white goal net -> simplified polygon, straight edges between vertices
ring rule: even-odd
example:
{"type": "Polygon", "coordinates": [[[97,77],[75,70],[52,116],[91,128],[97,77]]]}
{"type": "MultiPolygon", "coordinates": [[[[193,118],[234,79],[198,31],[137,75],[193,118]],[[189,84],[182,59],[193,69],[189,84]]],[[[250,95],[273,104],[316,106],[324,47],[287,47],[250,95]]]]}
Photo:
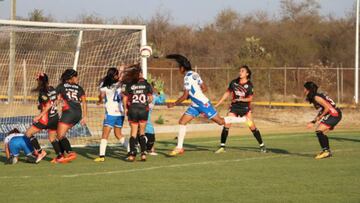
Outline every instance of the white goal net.
{"type": "MultiPolygon", "coordinates": [[[[31,124],[33,116],[39,113],[37,109],[37,93],[30,91],[38,85],[35,79],[38,73],[44,72],[49,76],[50,84],[55,87],[58,85],[61,74],[66,68],[75,68],[79,74],[79,83],[86,92],[88,103],[88,118],[86,127],[77,125],[67,134],[73,144],[97,144],[101,135],[104,112],[103,106],[96,106],[99,82],[105,75],[108,68],[141,62],[146,75],[146,59],[140,57],[139,48],[146,44],[146,27],[141,25],[103,25],[51,23],[0,20],[0,138],[1,144],[5,133],[15,127],[24,132],[31,124]]],[[[42,144],[48,145],[47,132],[41,132],[38,137],[42,144]]]]}

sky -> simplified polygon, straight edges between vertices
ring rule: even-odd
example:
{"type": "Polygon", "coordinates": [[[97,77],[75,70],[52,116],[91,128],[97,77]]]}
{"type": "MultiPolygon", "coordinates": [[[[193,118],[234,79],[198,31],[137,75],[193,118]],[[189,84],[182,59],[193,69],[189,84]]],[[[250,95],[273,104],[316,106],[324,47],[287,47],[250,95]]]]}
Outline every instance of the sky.
{"type": "MultiPolygon", "coordinates": [[[[29,12],[36,8],[43,10],[45,15],[50,15],[58,21],[63,22],[74,20],[82,14],[94,14],[100,17],[108,19],[120,19],[126,17],[131,17],[133,18],[140,17],[145,20],[149,19],[158,11],[171,13],[173,23],[180,24],[185,24],[200,25],[212,22],[220,11],[229,8],[235,10],[243,15],[258,11],[264,11],[275,17],[279,15],[280,7],[280,0],[17,0],[17,16],[27,17],[29,12]]],[[[344,17],[354,6],[356,0],[318,0],[321,6],[320,14],[325,15],[331,14],[336,17],[344,17]]],[[[0,0],[0,19],[10,19],[10,0],[0,0]]]]}

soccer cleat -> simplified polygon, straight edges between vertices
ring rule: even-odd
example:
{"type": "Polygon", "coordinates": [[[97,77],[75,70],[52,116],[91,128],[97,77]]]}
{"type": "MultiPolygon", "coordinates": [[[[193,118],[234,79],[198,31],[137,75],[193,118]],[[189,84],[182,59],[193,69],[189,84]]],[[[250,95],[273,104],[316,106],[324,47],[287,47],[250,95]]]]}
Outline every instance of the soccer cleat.
{"type": "Polygon", "coordinates": [[[77,154],[75,152],[72,152],[68,153],[67,157],[65,157],[66,162],[72,161],[76,159],[77,158],[77,154]]]}
{"type": "Polygon", "coordinates": [[[147,154],[143,153],[141,155],[141,161],[146,161],[146,155],[147,154]]]}
{"type": "Polygon", "coordinates": [[[36,160],[35,163],[39,163],[47,154],[45,150],[41,150],[43,151],[39,154],[38,155],[36,160]]]}
{"type": "Polygon", "coordinates": [[[215,151],[215,154],[225,153],[226,152],[225,147],[220,147],[219,149],[215,151]]]}
{"type": "Polygon", "coordinates": [[[60,157],[56,157],[50,161],[52,162],[50,163],[56,163],[54,164],[59,163],[64,163],[62,164],[67,163],[68,163],[68,161],[62,154],[60,157]]]}
{"type": "Polygon", "coordinates": [[[93,160],[96,162],[104,162],[105,161],[105,157],[98,157],[93,160]]]}
{"type": "Polygon", "coordinates": [[[327,158],[332,156],[331,152],[329,150],[325,150],[321,152],[317,155],[316,155],[315,159],[322,159],[327,158]]]}
{"type": "Polygon", "coordinates": [[[171,156],[175,156],[180,155],[184,153],[184,149],[182,148],[175,148],[175,149],[171,151],[168,155],[171,156]]]}
{"type": "Polygon", "coordinates": [[[268,152],[265,146],[265,145],[261,146],[260,147],[260,152],[263,153],[267,153],[268,152]]]}

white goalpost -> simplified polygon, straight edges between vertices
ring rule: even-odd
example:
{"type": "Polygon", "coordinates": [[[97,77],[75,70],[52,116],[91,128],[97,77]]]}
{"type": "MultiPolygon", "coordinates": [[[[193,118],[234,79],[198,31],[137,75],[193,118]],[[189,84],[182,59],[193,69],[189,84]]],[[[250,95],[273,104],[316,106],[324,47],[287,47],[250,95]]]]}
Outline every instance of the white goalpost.
{"type": "MultiPolygon", "coordinates": [[[[0,20],[0,139],[0,143],[11,128],[16,127],[23,131],[31,124],[32,117],[38,113],[37,106],[37,95],[30,90],[36,87],[36,74],[43,71],[49,76],[50,84],[55,87],[58,85],[60,76],[65,69],[72,68],[79,72],[79,84],[85,89],[88,100],[88,122],[87,127],[75,126],[68,135],[74,144],[97,144],[101,134],[104,111],[103,107],[96,105],[99,82],[105,75],[108,68],[137,63],[141,63],[145,78],[147,74],[147,59],[140,56],[140,47],[146,46],[146,25],[118,25],[61,23],[0,20]]],[[[46,143],[47,134],[44,132],[40,134],[42,144],[46,143]]]]}

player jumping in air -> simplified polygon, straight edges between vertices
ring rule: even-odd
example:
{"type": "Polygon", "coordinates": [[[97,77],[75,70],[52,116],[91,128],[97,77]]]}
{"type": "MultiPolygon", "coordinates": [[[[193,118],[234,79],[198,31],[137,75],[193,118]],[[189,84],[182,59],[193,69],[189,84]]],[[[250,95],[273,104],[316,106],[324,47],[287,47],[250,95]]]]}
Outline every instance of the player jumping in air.
{"type": "Polygon", "coordinates": [[[199,74],[193,71],[191,65],[190,61],[185,57],[181,55],[177,54],[172,54],[167,56],[167,58],[176,60],[179,66],[180,73],[184,75],[184,91],[182,96],[177,99],[174,103],[168,103],[168,108],[171,108],[182,103],[185,100],[189,98],[192,102],[190,106],[187,110],[182,116],[179,121],[179,131],[177,139],[177,145],[174,150],[169,153],[169,156],[174,156],[184,153],[183,144],[186,132],[186,125],[193,119],[201,114],[205,115],[209,119],[220,125],[231,122],[236,123],[246,121],[242,118],[232,118],[228,117],[224,118],[220,117],[208,98],[203,94],[207,89],[199,74]]]}
{"type": "Polygon", "coordinates": [[[34,163],[36,158],[36,157],[33,156],[33,152],[34,150],[31,144],[30,143],[30,139],[22,133],[20,133],[18,129],[14,128],[14,129],[7,133],[7,135],[4,140],[5,152],[8,164],[16,164],[18,161],[18,157],[20,153],[20,151],[23,151],[26,156],[26,161],[34,163]]]}
{"type": "MultiPolygon", "coordinates": [[[[253,120],[252,115],[250,104],[253,99],[253,85],[251,81],[250,82],[251,76],[251,71],[248,66],[244,65],[239,68],[239,77],[231,81],[226,92],[224,93],[222,97],[217,103],[214,107],[218,107],[226,99],[232,94],[232,99],[228,114],[226,115],[233,117],[241,117],[246,116],[248,126],[251,131],[256,139],[260,146],[260,151],[266,153],[267,151],[259,130],[256,127],[253,120]]],[[[221,140],[220,148],[214,153],[221,153],[225,151],[226,142],[231,124],[225,124],[222,131],[221,136],[221,140]]]]}
{"type": "Polygon", "coordinates": [[[100,88],[99,103],[102,103],[103,99],[105,99],[105,118],[103,124],[103,129],[102,138],[100,142],[99,153],[99,157],[94,160],[96,162],[101,162],[105,161],[105,154],[107,145],[107,141],[110,133],[112,129],[114,129],[114,133],[117,139],[122,140],[122,145],[124,142],[124,137],[121,131],[123,125],[124,119],[124,112],[122,100],[122,96],[120,84],[120,77],[118,69],[114,68],[109,68],[106,76],[101,80],[100,88]]]}
{"type": "Polygon", "coordinates": [[[63,101],[62,115],[58,124],[57,133],[58,139],[61,146],[63,150],[67,153],[67,157],[64,157],[64,155],[58,157],[55,161],[61,163],[70,161],[76,159],[76,153],[73,151],[70,143],[66,136],[67,131],[79,122],[83,125],[85,125],[87,116],[87,109],[85,92],[82,87],[78,83],[78,72],[72,69],[68,69],[63,72],[61,79],[61,84],[57,85],[56,91],[58,95],[58,100],[63,101]]]}
{"type": "Polygon", "coordinates": [[[315,119],[308,123],[307,127],[312,128],[315,124],[319,122],[319,124],[316,129],[316,134],[322,150],[320,153],[315,156],[315,159],[321,159],[326,158],[332,156],[330,149],[328,136],[324,134],[332,130],[333,130],[335,126],[339,123],[342,117],[342,113],[340,109],[336,107],[336,105],[334,101],[326,95],[322,93],[318,93],[318,86],[313,82],[306,82],[304,85],[304,92],[306,96],[306,100],[314,105],[315,109],[320,110],[315,118],[315,119]]]}
{"type": "Polygon", "coordinates": [[[61,154],[61,149],[59,144],[56,138],[57,132],[56,134],[59,117],[57,109],[55,102],[57,98],[55,89],[51,86],[49,86],[49,80],[48,76],[44,73],[40,73],[37,77],[38,86],[32,91],[38,92],[38,108],[41,113],[33,118],[33,123],[27,130],[25,134],[30,140],[30,142],[38,154],[37,158],[36,163],[40,162],[46,155],[45,150],[42,150],[37,140],[33,135],[39,132],[44,129],[48,130],[49,141],[50,141],[57,155],[61,154]]]}
{"type": "Polygon", "coordinates": [[[124,108],[130,124],[131,130],[129,141],[130,147],[130,151],[127,160],[130,161],[135,161],[136,156],[137,152],[136,148],[138,128],[139,128],[139,134],[140,132],[139,141],[141,153],[141,160],[146,162],[146,146],[145,129],[148,118],[149,105],[152,101],[152,89],[150,84],[142,77],[140,65],[136,64],[131,66],[127,68],[124,80],[126,84],[123,100],[124,108]]]}

